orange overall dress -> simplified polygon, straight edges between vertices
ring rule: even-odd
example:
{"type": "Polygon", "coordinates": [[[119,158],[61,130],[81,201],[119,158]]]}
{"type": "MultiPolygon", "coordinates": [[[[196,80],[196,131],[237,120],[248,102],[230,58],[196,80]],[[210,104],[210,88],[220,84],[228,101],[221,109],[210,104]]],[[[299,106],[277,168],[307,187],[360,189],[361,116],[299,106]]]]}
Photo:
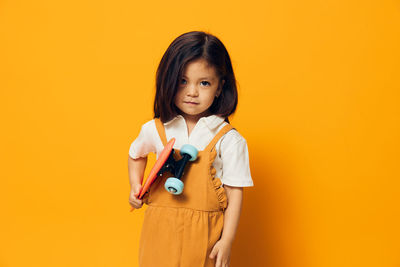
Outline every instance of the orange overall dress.
{"type": "MultiPolygon", "coordinates": [[[[166,180],[172,174],[166,173],[156,179],[145,196],[143,200],[148,206],[145,212],[139,246],[139,267],[215,267],[215,260],[209,258],[212,248],[221,237],[224,221],[224,211],[227,206],[227,196],[220,180],[214,176],[216,171],[212,164],[216,156],[215,143],[233,127],[228,123],[214,137],[204,150],[198,152],[198,156],[196,160],[187,164],[184,174],[181,179],[184,184],[183,192],[179,195],[174,195],[166,191],[164,187],[166,180]]],[[[164,126],[159,119],[155,119],[156,127],[164,146],[167,142],[164,126]]],[[[181,158],[179,150],[175,150],[175,159],[181,158]]]]}

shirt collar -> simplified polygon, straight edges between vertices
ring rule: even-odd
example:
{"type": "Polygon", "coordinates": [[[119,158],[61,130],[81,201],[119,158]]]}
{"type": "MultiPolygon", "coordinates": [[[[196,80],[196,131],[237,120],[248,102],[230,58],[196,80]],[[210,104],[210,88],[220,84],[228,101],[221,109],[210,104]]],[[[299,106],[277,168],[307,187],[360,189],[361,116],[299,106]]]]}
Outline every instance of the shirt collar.
{"type": "Polygon", "coordinates": [[[217,130],[219,126],[223,123],[225,119],[222,117],[215,115],[211,115],[209,116],[200,118],[199,122],[201,120],[203,120],[204,121],[206,126],[212,131],[217,130]]]}
{"type": "MultiPolygon", "coordinates": [[[[212,131],[217,129],[225,120],[226,119],[217,115],[211,115],[209,116],[200,118],[198,122],[203,121],[207,127],[208,129],[212,131]]],[[[181,121],[185,119],[184,118],[183,116],[179,114],[169,121],[165,123],[164,124],[164,125],[168,125],[173,123],[177,121],[181,121]]]]}
{"type": "Polygon", "coordinates": [[[164,124],[164,125],[168,125],[171,124],[176,121],[184,119],[182,115],[181,116],[180,114],[176,116],[170,120],[165,123],[164,124]]]}

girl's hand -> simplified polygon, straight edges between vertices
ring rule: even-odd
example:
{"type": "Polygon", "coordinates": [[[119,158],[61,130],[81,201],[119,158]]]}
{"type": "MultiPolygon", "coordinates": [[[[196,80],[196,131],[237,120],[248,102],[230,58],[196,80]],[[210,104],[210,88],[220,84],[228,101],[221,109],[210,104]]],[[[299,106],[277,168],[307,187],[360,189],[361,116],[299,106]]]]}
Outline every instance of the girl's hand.
{"type": "Polygon", "coordinates": [[[137,198],[138,195],[142,187],[142,185],[140,184],[134,184],[131,189],[130,193],[129,202],[132,207],[133,207],[131,211],[135,208],[138,209],[142,207],[143,203],[143,201],[142,200],[137,198]]]}
{"type": "Polygon", "coordinates": [[[215,267],[228,267],[230,262],[231,243],[227,241],[220,239],[221,240],[217,241],[212,250],[209,257],[213,260],[216,256],[216,263],[215,267]]]}

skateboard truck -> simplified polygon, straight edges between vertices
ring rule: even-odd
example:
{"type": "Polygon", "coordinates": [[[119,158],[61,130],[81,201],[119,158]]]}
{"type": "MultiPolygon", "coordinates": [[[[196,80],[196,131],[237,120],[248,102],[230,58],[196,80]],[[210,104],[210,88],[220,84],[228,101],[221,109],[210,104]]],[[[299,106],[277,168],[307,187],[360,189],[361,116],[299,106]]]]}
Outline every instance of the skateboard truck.
{"type": "Polygon", "coordinates": [[[184,185],[181,179],[184,173],[185,167],[188,161],[192,161],[196,160],[198,152],[194,146],[186,144],[181,147],[180,153],[182,157],[180,160],[176,161],[173,156],[175,152],[173,148],[166,161],[158,173],[158,175],[162,175],[166,171],[170,172],[174,177],[168,178],[164,186],[166,190],[172,194],[177,195],[181,194],[183,190],[184,185]]]}
{"type": "MultiPolygon", "coordinates": [[[[175,138],[171,138],[165,146],[163,150],[160,154],[156,162],[152,168],[149,175],[140,191],[138,192],[136,197],[139,199],[143,199],[143,197],[148,191],[151,185],[158,176],[162,175],[163,172],[168,171],[176,177],[172,177],[168,178],[164,186],[166,190],[172,194],[177,195],[182,193],[183,189],[183,182],[180,180],[183,174],[186,165],[188,161],[192,161],[196,160],[198,152],[194,146],[187,144],[183,145],[180,151],[182,158],[177,161],[173,158],[173,152],[174,154],[173,146],[175,142],[175,138]]],[[[135,210],[132,206],[131,211],[135,210]]]]}

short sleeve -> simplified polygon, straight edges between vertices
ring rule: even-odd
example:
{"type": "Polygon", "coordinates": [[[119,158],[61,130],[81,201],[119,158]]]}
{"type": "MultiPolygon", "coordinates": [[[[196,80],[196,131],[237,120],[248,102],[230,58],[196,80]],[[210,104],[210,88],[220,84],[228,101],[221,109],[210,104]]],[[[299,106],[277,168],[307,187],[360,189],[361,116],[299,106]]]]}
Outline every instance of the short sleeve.
{"type": "Polygon", "coordinates": [[[222,173],[221,182],[226,185],[240,187],[249,187],[254,186],[250,171],[249,158],[248,148],[246,140],[242,137],[235,131],[230,132],[236,132],[234,138],[229,138],[229,141],[221,143],[221,149],[220,154],[222,162],[222,173]]]}
{"type": "Polygon", "coordinates": [[[129,151],[129,156],[134,159],[136,159],[142,157],[146,157],[150,152],[154,152],[155,154],[156,148],[154,141],[154,134],[152,128],[153,121],[150,121],[146,123],[141,127],[141,130],[138,136],[131,144],[129,151]]]}

